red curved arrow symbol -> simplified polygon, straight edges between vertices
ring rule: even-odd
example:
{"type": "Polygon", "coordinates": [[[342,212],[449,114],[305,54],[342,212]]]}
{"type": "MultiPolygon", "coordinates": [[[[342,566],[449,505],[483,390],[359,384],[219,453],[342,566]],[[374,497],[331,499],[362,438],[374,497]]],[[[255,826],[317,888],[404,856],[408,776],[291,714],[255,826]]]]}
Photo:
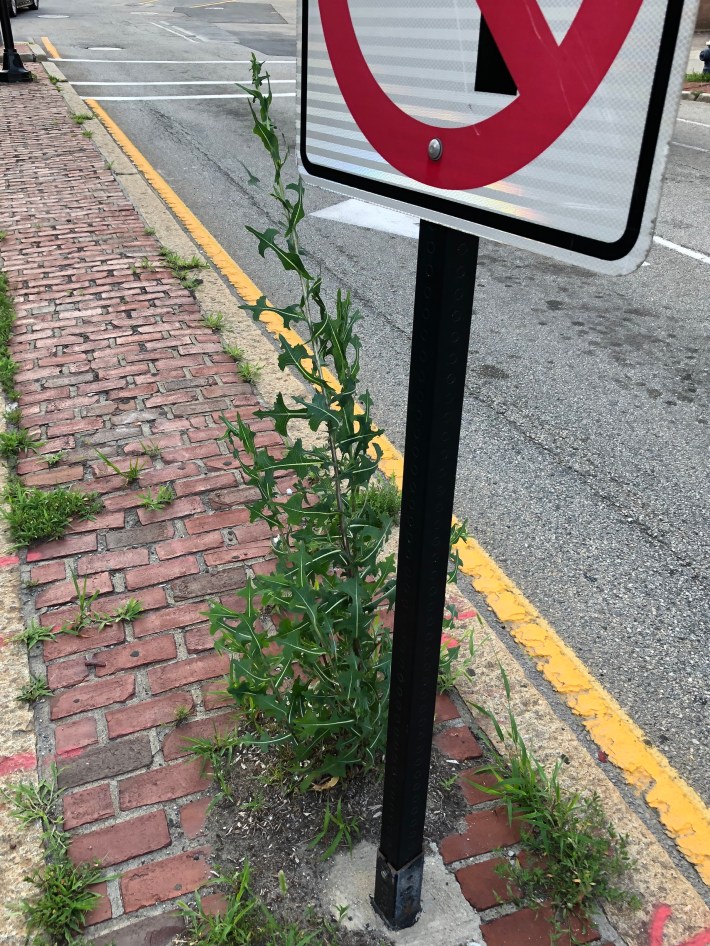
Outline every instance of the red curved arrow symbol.
{"type": "Polygon", "coordinates": [[[401,110],[380,87],[361,52],[347,0],[319,0],[320,14],[328,52],[339,87],[355,121],[373,148],[395,169],[426,185],[462,191],[484,186],[511,176],[539,156],[563,133],[589,101],[614,62],[634,22],[644,0],[584,0],[563,41],[558,45],[536,0],[478,0],[478,4],[520,92],[513,102],[491,117],[465,127],[443,128],[420,121],[401,110]],[[433,136],[444,143],[441,161],[430,160],[427,147],[433,136]]]}

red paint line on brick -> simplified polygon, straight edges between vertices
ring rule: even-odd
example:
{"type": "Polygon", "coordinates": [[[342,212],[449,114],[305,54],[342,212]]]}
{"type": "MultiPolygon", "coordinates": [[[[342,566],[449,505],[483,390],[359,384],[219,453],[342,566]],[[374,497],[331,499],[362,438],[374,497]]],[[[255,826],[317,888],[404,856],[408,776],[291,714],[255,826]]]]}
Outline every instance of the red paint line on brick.
{"type": "Polygon", "coordinates": [[[19,558],[16,556],[0,556],[0,567],[6,567],[13,566],[19,564],[19,558]]]}
{"type": "Polygon", "coordinates": [[[19,753],[12,756],[0,756],[0,777],[21,771],[25,771],[34,768],[37,762],[36,757],[34,753],[19,753]]]}

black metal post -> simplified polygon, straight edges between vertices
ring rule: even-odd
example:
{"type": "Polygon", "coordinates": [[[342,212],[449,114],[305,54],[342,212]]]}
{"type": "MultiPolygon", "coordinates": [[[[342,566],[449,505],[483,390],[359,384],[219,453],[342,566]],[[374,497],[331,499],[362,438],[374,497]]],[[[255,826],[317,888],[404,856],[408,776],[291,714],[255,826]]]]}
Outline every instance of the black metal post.
{"type": "Polygon", "coordinates": [[[391,682],[382,821],[373,906],[393,930],[412,926],[420,911],[423,862],[423,840],[449,547],[469,339],[479,244],[479,238],[422,220],[420,230],[409,385],[391,682]]]}
{"type": "Polygon", "coordinates": [[[0,71],[0,82],[31,81],[32,73],[24,67],[20,56],[15,48],[9,13],[8,0],[0,0],[0,25],[4,47],[2,71],[0,71]]]}

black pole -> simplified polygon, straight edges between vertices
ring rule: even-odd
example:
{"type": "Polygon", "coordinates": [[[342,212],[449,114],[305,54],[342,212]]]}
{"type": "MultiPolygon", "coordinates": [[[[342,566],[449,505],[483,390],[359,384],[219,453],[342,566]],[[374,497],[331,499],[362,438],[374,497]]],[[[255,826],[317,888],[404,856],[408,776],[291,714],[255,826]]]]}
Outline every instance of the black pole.
{"type": "Polygon", "coordinates": [[[32,77],[31,72],[24,67],[20,56],[15,48],[9,13],[8,0],[0,0],[0,25],[4,47],[2,71],[0,73],[0,82],[30,81],[32,77]]]}
{"type": "Polygon", "coordinates": [[[377,860],[374,907],[392,929],[411,927],[419,915],[423,865],[423,839],[452,516],[469,339],[478,252],[478,238],[423,220],[420,229],[409,385],[393,650],[381,837],[377,860]]]}

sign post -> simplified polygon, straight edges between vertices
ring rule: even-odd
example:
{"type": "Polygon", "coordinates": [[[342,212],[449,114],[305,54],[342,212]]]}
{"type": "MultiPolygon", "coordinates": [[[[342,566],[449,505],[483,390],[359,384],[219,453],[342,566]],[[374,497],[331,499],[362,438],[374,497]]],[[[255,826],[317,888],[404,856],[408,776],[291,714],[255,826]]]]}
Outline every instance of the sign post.
{"type": "Polygon", "coordinates": [[[0,82],[30,81],[32,77],[31,72],[24,67],[20,56],[15,48],[9,14],[8,5],[9,0],[0,0],[0,25],[4,48],[2,70],[0,74],[0,82]]]}
{"type": "Polygon", "coordinates": [[[399,548],[381,840],[377,858],[374,906],[393,930],[412,926],[419,914],[424,856],[422,846],[425,818],[454,494],[479,238],[423,221],[419,240],[408,401],[399,548]]]}
{"type": "Polygon", "coordinates": [[[651,247],[664,170],[695,22],[698,0],[561,0],[542,9],[539,0],[390,0],[382,6],[367,0],[299,0],[298,157],[301,177],[324,188],[421,217],[414,312],[381,841],[377,859],[374,906],[394,930],[414,924],[420,909],[424,826],[450,531],[479,236],[613,276],[638,269],[651,247]]]}

